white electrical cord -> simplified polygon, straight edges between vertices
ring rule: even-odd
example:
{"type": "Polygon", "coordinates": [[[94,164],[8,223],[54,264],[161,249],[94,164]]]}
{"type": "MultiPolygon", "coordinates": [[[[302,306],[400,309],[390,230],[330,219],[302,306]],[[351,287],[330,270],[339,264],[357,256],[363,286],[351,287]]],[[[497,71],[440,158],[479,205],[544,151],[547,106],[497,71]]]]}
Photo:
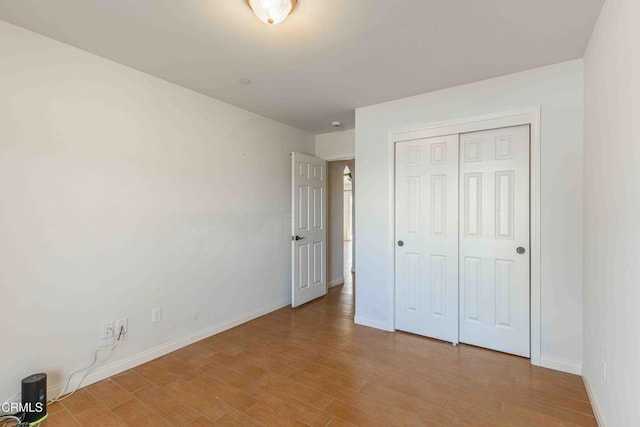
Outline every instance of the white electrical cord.
{"type": "Polygon", "coordinates": [[[114,339],[112,344],[108,346],[99,347],[94,350],[92,362],[87,366],[74,371],[68,376],[66,381],[63,387],[60,392],[56,398],[49,401],[48,404],[59,402],[69,397],[79,390],[82,384],[88,375],[93,369],[97,365],[98,359],[98,352],[111,350],[116,347],[124,333],[124,328],[121,328],[121,330],[116,338],[115,334],[113,337],[114,339]],[[64,394],[69,384],[72,377],[83,370],[87,370],[74,390],[69,393],[65,395],[64,394]]]}
{"type": "MultiPolygon", "coordinates": [[[[8,403],[21,394],[22,393],[18,392],[4,401],[0,407],[0,408],[5,406],[8,403]]],[[[0,413],[0,417],[8,416],[8,414],[4,414],[0,413]]]]}
{"type": "MultiPolygon", "coordinates": [[[[15,421],[16,425],[18,425],[22,420],[18,417],[14,415],[6,414],[0,414],[0,426],[6,426],[8,421],[15,421]]],[[[8,403],[21,394],[22,393],[18,392],[4,401],[0,407],[3,407],[8,403]]]]}
{"type": "Polygon", "coordinates": [[[15,421],[17,426],[19,424],[23,421],[21,419],[15,416],[11,415],[3,415],[1,416],[0,417],[0,425],[6,425],[7,421],[15,421]]]}
{"type": "MultiPolygon", "coordinates": [[[[120,341],[125,332],[123,326],[117,336],[113,335],[113,341],[112,345],[99,347],[94,350],[92,362],[87,366],[72,372],[68,377],[62,389],[56,398],[48,401],[48,404],[59,402],[69,397],[79,390],[82,384],[88,375],[98,363],[98,351],[106,351],[114,349],[120,341]],[[64,394],[73,376],[83,370],[87,370],[73,391],[65,395],[64,394]]],[[[0,413],[0,426],[4,426],[7,421],[15,421],[19,424],[22,420],[20,418],[13,415],[4,415],[0,413]]],[[[19,392],[5,400],[2,406],[22,394],[19,392]]],[[[39,427],[40,423],[31,425],[31,427],[39,427]]]]}

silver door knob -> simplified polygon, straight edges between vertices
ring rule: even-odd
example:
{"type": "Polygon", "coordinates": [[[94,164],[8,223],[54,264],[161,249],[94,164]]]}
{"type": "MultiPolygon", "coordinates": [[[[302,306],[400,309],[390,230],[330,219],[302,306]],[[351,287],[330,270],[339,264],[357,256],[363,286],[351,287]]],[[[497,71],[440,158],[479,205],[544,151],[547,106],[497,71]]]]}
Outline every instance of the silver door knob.
{"type": "Polygon", "coordinates": [[[405,243],[401,240],[400,239],[397,243],[399,247],[402,247],[404,244],[405,243]]]}
{"type": "Polygon", "coordinates": [[[524,247],[518,247],[516,250],[517,253],[520,254],[524,254],[526,251],[524,247]]]}

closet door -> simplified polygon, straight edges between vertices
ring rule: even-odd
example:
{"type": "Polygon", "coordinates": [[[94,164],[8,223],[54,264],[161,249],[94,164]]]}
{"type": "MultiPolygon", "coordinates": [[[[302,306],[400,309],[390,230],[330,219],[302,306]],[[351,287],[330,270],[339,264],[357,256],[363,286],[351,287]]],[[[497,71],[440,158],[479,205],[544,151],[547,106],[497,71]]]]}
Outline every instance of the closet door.
{"type": "Polygon", "coordinates": [[[459,230],[460,242],[459,250],[460,300],[460,342],[466,343],[526,357],[530,356],[530,265],[529,246],[530,238],[529,213],[529,125],[460,135],[460,206],[459,230]]]}
{"type": "Polygon", "coordinates": [[[396,292],[396,329],[457,343],[458,339],[458,135],[396,143],[396,195],[395,212],[396,268],[395,272],[396,292]]]}

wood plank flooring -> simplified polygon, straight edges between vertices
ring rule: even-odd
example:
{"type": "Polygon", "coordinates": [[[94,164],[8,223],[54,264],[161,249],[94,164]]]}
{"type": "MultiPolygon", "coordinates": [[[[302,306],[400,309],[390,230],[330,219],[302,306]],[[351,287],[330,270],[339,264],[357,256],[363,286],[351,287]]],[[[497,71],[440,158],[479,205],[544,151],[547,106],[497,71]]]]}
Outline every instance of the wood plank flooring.
{"type": "Polygon", "coordinates": [[[464,345],[457,346],[404,333],[390,333],[354,325],[352,285],[331,288],[328,296],[297,309],[285,308],[83,389],[63,402],[50,407],[50,417],[43,427],[90,425],[95,426],[383,426],[409,425],[444,426],[596,426],[581,377],[530,366],[529,360],[464,345]]]}

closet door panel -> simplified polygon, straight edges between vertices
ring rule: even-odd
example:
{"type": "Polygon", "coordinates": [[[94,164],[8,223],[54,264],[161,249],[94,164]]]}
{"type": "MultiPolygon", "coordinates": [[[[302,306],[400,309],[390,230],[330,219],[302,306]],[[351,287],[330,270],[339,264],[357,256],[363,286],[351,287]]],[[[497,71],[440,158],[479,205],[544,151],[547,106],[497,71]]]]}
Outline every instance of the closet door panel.
{"type": "Polygon", "coordinates": [[[460,342],[471,344],[526,357],[530,357],[530,264],[529,247],[530,237],[529,214],[529,125],[464,134],[460,135],[460,221],[459,269],[460,291],[460,342]]]}
{"type": "Polygon", "coordinates": [[[396,329],[457,343],[458,336],[458,135],[448,136],[396,143],[396,172],[395,181],[396,191],[395,224],[396,300],[396,329]]]}

